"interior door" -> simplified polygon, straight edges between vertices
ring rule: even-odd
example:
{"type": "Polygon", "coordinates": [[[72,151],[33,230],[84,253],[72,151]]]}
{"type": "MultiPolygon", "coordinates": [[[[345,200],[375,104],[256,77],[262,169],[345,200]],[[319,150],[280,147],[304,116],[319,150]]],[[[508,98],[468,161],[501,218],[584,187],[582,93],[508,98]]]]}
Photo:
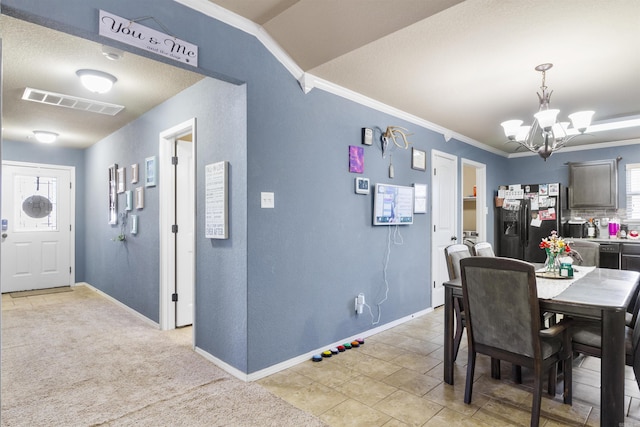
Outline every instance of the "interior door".
{"type": "Polygon", "coordinates": [[[2,239],[0,288],[2,293],[72,285],[71,256],[71,211],[72,189],[70,188],[71,172],[68,168],[58,168],[48,165],[22,164],[3,162],[2,167],[2,239]]]}
{"type": "Polygon", "coordinates": [[[176,327],[191,325],[193,321],[194,281],[194,267],[195,263],[194,252],[194,235],[195,177],[191,133],[187,139],[176,139],[176,154],[179,159],[176,172],[176,188],[180,189],[175,194],[176,222],[179,226],[179,231],[176,235],[176,289],[178,296],[178,300],[176,304],[176,327]]]}
{"type": "Polygon", "coordinates": [[[443,283],[449,279],[444,251],[448,245],[456,243],[458,234],[457,224],[458,224],[457,196],[458,180],[458,164],[457,157],[443,152],[432,150],[432,228],[432,258],[431,262],[432,280],[432,307],[436,307],[444,304],[444,290],[443,283]]]}

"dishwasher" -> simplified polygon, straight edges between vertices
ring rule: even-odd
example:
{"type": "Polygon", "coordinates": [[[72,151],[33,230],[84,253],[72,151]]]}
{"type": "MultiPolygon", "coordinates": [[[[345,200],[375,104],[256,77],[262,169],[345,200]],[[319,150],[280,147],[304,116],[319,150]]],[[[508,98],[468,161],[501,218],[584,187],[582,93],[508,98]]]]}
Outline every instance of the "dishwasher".
{"type": "Polygon", "coordinates": [[[599,248],[599,267],[601,268],[620,269],[620,243],[600,243],[599,248]]]}

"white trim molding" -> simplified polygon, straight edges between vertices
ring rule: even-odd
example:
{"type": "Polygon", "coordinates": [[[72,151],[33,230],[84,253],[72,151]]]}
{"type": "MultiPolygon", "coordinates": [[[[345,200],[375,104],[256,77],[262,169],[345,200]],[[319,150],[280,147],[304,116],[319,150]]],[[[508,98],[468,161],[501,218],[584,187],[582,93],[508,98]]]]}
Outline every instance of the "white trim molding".
{"type": "Polygon", "coordinates": [[[213,18],[256,37],[292,75],[299,83],[302,90],[307,94],[313,89],[317,88],[360,104],[410,122],[443,135],[445,142],[449,142],[452,138],[475,147],[503,157],[509,157],[508,153],[490,146],[418,117],[335,84],[303,71],[270,35],[262,27],[249,20],[206,0],[175,0],[176,2],[193,9],[205,15],[213,18]]]}

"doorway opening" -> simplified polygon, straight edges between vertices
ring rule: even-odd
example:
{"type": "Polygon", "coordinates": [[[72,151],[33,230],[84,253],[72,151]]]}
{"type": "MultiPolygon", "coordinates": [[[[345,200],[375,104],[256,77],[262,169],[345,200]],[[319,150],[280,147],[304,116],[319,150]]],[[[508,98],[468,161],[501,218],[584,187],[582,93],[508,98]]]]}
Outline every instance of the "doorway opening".
{"type": "Polygon", "coordinates": [[[164,330],[193,325],[195,302],[195,230],[196,142],[196,119],[193,118],[160,133],[159,138],[159,173],[160,187],[166,189],[160,195],[160,326],[164,330]]]}
{"type": "Polygon", "coordinates": [[[470,160],[462,158],[462,219],[463,241],[467,241],[471,243],[482,241],[487,241],[486,221],[488,210],[486,204],[486,165],[470,160]]]}

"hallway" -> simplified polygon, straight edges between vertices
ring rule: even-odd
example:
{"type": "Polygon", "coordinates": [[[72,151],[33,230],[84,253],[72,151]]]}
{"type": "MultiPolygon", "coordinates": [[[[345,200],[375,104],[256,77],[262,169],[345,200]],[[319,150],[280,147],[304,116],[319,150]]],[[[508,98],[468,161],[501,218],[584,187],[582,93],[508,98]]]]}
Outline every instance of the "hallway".
{"type": "Polygon", "coordinates": [[[0,417],[2,426],[120,426],[125,425],[148,426],[209,426],[213,425],[272,426],[322,426],[322,422],[271,394],[258,384],[241,381],[223,371],[193,351],[191,347],[192,328],[161,331],[88,287],[77,286],[70,292],[15,298],[2,294],[2,403],[0,417]]]}

